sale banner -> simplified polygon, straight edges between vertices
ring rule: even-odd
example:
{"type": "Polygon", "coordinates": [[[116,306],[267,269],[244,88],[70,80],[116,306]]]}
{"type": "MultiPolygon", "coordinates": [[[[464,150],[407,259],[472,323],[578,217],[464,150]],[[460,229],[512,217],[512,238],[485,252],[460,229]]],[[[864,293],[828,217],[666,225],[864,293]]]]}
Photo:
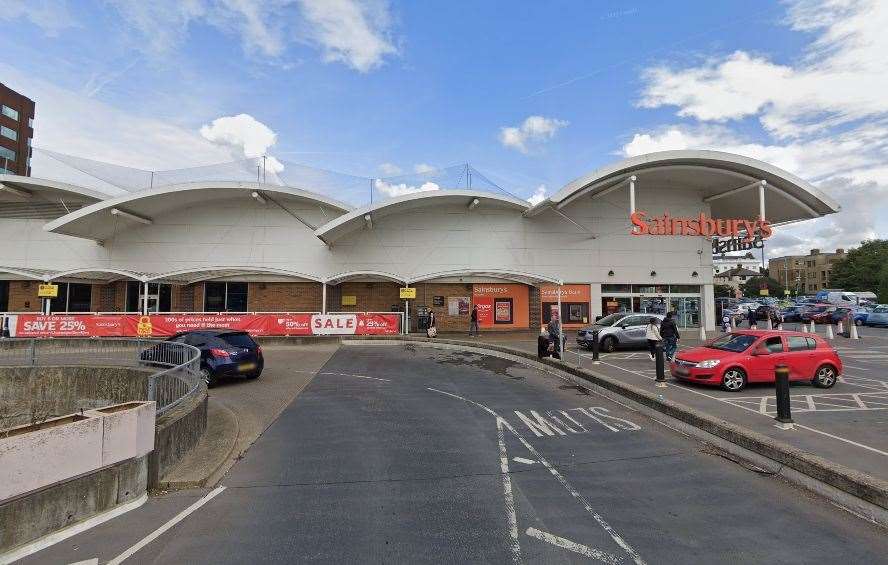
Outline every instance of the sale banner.
{"type": "Polygon", "coordinates": [[[9,316],[9,326],[10,337],[28,338],[61,337],[118,337],[130,335],[126,332],[128,315],[57,315],[19,314],[9,316]]]}
{"type": "Polygon", "coordinates": [[[358,314],[357,329],[356,333],[360,335],[394,335],[400,333],[400,316],[397,314],[358,314]]]}
{"type": "Polygon", "coordinates": [[[311,316],[311,330],[314,335],[352,335],[356,333],[357,325],[357,314],[316,314],[311,316]]]}

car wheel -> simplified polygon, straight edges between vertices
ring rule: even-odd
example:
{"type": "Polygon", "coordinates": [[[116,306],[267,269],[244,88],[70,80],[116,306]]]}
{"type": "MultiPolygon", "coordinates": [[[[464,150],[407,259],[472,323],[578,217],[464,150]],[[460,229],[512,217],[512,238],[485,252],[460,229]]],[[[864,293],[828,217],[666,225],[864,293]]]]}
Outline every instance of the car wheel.
{"type": "Polygon", "coordinates": [[[246,379],[253,380],[258,379],[261,373],[257,372],[247,375],[246,379]]]}
{"type": "Polygon", "coordinates": [[[747,381],[747,377],[744,371],[738,368],[729,368],[724,373],[722,379],[722,388],[730,392],[737,392],[742,390],[746,387],[747,381]]]}
{"type": "Polygon", "coordinates": [[[201,367],[200,371],[200,375],[203,380],[208,388],[213,388],[217,384],[217,380],[215,376],[209,369],[205,367],[201,367]]]}
{"type": "Polygon", "coordinates": [[[830,365],[826,364],[819,367],[812,382],[813,385],[819,388],[831,388],[837,382],[837,374],[835,368],[830,365]]]}
{"type": "Polygon", "coordinates": [[[601,347],[600,348],[602,352],[611,353],[615,351],[617,346],[617,339],[612,336],[607,336],[602,339],[600,343],[601,347]]]}

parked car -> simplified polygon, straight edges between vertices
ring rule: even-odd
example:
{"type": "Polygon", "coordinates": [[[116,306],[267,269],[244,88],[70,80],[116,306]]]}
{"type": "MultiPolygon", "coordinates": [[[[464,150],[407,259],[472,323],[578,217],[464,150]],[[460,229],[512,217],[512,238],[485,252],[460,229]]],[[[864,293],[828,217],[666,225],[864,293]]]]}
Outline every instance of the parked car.
{"type": "Polygon", "coordinates": [[[827,308],[822,311],[814,313],[810,315],[810,321],[812,321],[816,324],[830,324],[834,323],[833,318],[834,313],[839,309],[833,306],[827,308]]]}
{"type": "Polygon", "coordinates": [[[785,364],[790,368],[790,381],[808,381],[819,388],[831,388],[843,372],[843,364],[837,352],[821,337],[810,333],[762,330],[743,330],[725,334],[701,346],[681,351],[670,365],[670,372],[675,378],[686,381],[720,386],[727,391],[735,392],[744,389],[748,383],[769,383],[775,381],[775,369],[778,364],[785,364]]]}
{"type": "Polygon", "coordinates": [[[604,352],[613,352],[619,347],[638,347],[647,345],[645,329],[651,318],[656,318],[662,321],[665,316],[658,314],[625,312],[611,314],[598,320],[592,325],[578,331],[576,341],[580,347],[591,348],[593,331],[598,329],[600,350],[604,352]]]}
{"type": "Polygon", "coordinates": [[[260,376],[264,367],[264,361],[261,348],[247,332],[223,329],[205,329],[179,333],[166,340],[183,343],[197,347],[201,352],[201,375],[209,388],[215,386],[220,378],[237,376],[254,379],[260,376]]]}
{"type": "Polygon", "coordinates": [[[866,326],[888,326],[888,305],[880,305],[867,315],[866,326]]]}
{"type": "Polygon", "coordinates": [[[836,324],[841,320],[844,324],[849,316],[853,316],[856,310],[855,308],[847,307],[837,307],[831,314],[829,323],[836,324]]]}
{"type": "Polygon", "coordinates": [[[823,313],[830,309],[834,309],[836,307],[830,304],[816,303],[814,304],[810,304],[807,309],[800,314],[801,321],[806,323],[811,321],[813,317],[823,313]]]}
{"type": "Polygon", "coordinates": [[[784,322],[801,322],[803,313],[808,311],[810,309],[804,305],[797,305],[788,308],[782,311],[782,314],[784,322]]]}
{"type": "Polygon", "coordinates": [[[756,320],[766,320],[770,318],[775,326],[781,321],[781,313],[776,307],[769,305],[761,305],[755,311],[756,320]]]}
{"type": "Polygon", "coordinates": [[[860,326],[865,325],[869,314],[873,309],[871,307],[858,309],[853,316],[853,321],[856,326],[860,326]]]}

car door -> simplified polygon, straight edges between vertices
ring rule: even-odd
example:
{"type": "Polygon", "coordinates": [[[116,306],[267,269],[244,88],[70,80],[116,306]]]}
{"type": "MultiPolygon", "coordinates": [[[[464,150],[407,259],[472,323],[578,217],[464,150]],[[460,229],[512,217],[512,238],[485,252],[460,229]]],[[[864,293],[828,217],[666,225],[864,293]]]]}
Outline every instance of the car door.
{"type": "Polygon", "coordinates": [[[750,362],[750,373],[748,377],[749,382],[770,382],[774,381],[774,376],[777,365],[785,362],[785,345],[781,336],[777,335],[764,338],[752,347],[751,350],[759,353],[752,356],[750,362]]]}
{"type": "Polygon", "coordinates": [[[620,342],[629,345],[637,345],[646,344],[646,326],[651,317],[647,316],[630,316],[620,322],[621,328],[620,335],[618,338],[620,342]]]}
{"type": "Polygon", "coordinates": [[[803,336],[787,336],[787,342],[786,363],[789,367],[790,371],[790,380],[809,380],[813,379],[814,367],[816,363],[816,355],[815,351],[816,343],[812,338],[807,338],[803,336]]]}

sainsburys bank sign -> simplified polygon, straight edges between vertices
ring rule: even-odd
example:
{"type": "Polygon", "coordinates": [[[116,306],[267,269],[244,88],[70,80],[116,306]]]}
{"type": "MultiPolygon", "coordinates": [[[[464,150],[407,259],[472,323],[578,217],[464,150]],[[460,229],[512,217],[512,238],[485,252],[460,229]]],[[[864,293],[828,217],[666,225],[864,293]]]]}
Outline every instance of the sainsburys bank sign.
{"type": "Polygon", "coordinates": [[[762,219],[757,220],[735,219],[716,219],[709,217],[702,213],[698,216],[692,217],[673,217],[666,213],[660,216],[649,216],[646,212],[638,211],[631,214],[630,219],[633,226],[630,232],[632,236],[696,236],[734,239],[744,243],[751,243],[756,240],[766,239],[772,235],[772,228],[769,221],[762,219]]]}

